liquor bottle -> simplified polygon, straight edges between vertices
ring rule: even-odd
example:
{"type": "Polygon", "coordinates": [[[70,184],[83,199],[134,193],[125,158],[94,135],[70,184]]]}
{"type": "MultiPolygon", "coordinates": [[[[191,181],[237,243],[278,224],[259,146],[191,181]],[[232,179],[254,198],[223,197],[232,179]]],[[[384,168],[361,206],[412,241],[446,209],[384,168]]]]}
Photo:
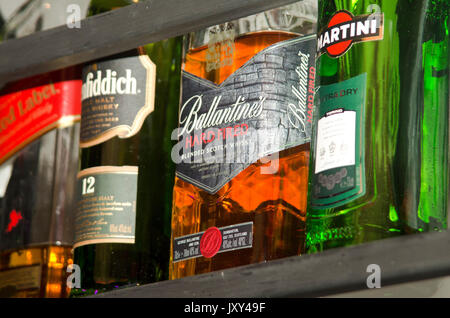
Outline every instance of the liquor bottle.
{"type": "MultiPolygon", "coordinates": [[[[171,205],[174,174],[175,169],[170,157],[173,142],[170,137],[177,124],[177,113],[179,100],[182,38],[171,38],[86,64],[83,69],[83,89],[80,140],[81,153],[78,180],[78,204],[75,225],[74,262],[80,267],[81,288],[72,290],[72,296],[77,296],[95,293],[121,287],[168,279],[171,205]]],[[[94,1],[90,4],[89,15],[105,12],[131,3],[131,1],[94,1]]]]}
{"type": "MultiPolygon", "coordinates": [[[[2,177],[0,215],[0,297],[67,297],[69,293],[66,268],[72,261],[74,206],[74,191],[78,162],[79,125],[81,104],[81,69],[77,66],[35,76],[7,84],[0,92],[0,165],[2,177]]],[[[6,23],[5,29],[12,30],[11,24],[18,23],[30,33],[42,30],[42,24],[35,24],[30,20],[14,15],[6,23]]],[[[53,18],[38,14],[43,22],[53,18]]],[[[16,33],[10,32],[8,39],[16,33]]]]}
{"type": "Polygon", "coordinates": [[[25,79],[8,85],[2,90],[0,100],[0,116],[2,123],[0,134],[0,154],[1,170],[5,171],[4,192],[0,208],[0,294],[4,297],[64,297],[68,295],[68,289],[66,285],[66,268],[72,261],[73,229],[73,195],[78,159],[78,145],[81,87],[79,68],[70,68],[25,79]]]}
{"type": "MultiPolygon", "coordinates": [[[[406,223],[414,218],[408,215],[415,199],[410,197],[420,188],[420,179],[416,164],[420,153],[417,147],[422,136],[419,87],[422,62],[422,50],[421,39],[428,0],[412,2],[406,0],[386,1],[344,1],[323,0],[319,2],[318,37],[318,74],[320,88],[316,97],[316,103],[310,167],[310,182],[308,194],[307,232],[306,247],[309,253],[396,236],[408,232],[406,223]]],[[[428,137],[422,139],[427,142],[432,140],[428,137]]]]}
{"type": "MultiPolygon", "coordinates": [[[[450,4],[446,1],[428,1],[427,6],[423,13],[425,21],[418,48],[422,51],[422,67],[416,76],[418,85],[418,89],[414,87],[418,93],[416,107],[411,107],[414,101],[402,104],[405,113],[411,122],[408,128],[419,122],[418,128],[413,135],[410,129],[399,130],[404,133],[398,145],[407,146],[413,151],[399,151],[399,165],[403,163],[403,170],[400,166],[396,171],[400,172],[398,182],[402,184],[400,201],[408,232],[440,231],[447,228],[448,166],[448,144],[449,82],[448,53],[449,35],[448,20],[450,4]],[[417,113],[410,117],[411,109],[417,109],[417,113]],[[404,171],[413,171],[409,174],[405,174],[404,171]],[[405,165],[412,168],[405,170],[405,165]]],[[[408,23],[403,23],[405,30],[408,23]]],[[[404,17],[404,22],[409,17],[404,17]]],[[[409,123],[405,120],[403,124],[409,123]]]]}
{"type": "Polygon", "coordinates": [[[179,140],[171,155],[177,164],[173,201],[170,278],[174,279],[227,268],[301,254],[304,246],[307,180],[314,85],[315,36],[313,32],[316,18],[315,1],[303,1],[191,33],[185,37],[182,80],[182,98],[179,114],[179,128],[173,137],[179,140]]]}

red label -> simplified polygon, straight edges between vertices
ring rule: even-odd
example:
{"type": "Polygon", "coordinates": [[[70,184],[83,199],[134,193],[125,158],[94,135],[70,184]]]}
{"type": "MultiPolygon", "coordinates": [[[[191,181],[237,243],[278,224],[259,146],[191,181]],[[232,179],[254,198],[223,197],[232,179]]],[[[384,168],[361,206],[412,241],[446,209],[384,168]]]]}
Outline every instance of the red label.
{"type": "Polygon", "coordinates": [[[0,164],[6,160],[12,155],[26,145],[50,130],[59,127],[63,127],[71,124],[75,121],[79,121],[81,109],[81,80],[68,80],[53,83],[49,81],[43,85],[36,86],[4,95],[0,97],[0,164]]]}
{"type": "MultiPolygon", "coordinates": [[[[342,54],[348,50],[351,45],[353,41],[352,40],[348,40],[332,45],[331,45],[327,48],[327,52],[331,55],[334,56],[338,56],[342,54]]],[[[338,25],[345,22],[350,22],[354,19],[350,12],[342,11],[341,12],[337,12],[331,19],[328,24],[328,28],[338,25]]]]}
{"type": "Polygon", "coordinates": [[[200,251],[202,255],[206,258],[210,258],[217,254],[221,246],[222,242],[222,236],[221,232],[218,228],[214,227],[212,227],[205,231],[201,239],[200,244],[200,251]]]}
{"type": "Polygon", "coordinates": [[[334,14],[325,28],[318,34],[317,43],[317,54],[320,55],[326,53],[331,57],[340,57],[348,51],[354,43],[369,41],[375,41],[382,40],[384,35],[384,16],[382,12],[377,12],[367,15],[353,16],[352,13],[342,9],[334,14]]]}

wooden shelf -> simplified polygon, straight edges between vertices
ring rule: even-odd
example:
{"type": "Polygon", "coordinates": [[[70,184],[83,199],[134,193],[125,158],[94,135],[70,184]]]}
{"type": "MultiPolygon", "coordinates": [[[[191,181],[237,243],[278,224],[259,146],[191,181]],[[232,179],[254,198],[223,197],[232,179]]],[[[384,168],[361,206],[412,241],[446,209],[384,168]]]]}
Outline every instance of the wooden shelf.
{"type": "Polygon", "coordinates": [[[217,298],[290,297],[345,297],[353,295],[359,297],[389,297],[393,295],[397,297],[409,297],[414,294],[418,297],[431,297],[437,288],[420,289],[420,286],[437,286],[442,281],[449,281],[450,269],[450,232],[446,231],[439,233],[431,233],[413,234],[395,238],[381,240],[349,247],[332,249],[318,254],[293,257],[214,272],[180,279],[121,289],[92,296],[96,298],[112,297],[135,298],[217,298]],[[381,289],[369,290],[366,282],[370,274],[366,268],[371,264],[378,264],[381,270],[381,289]],[[358,293],[345,294],[354,291],[358,293]]]}
{"type": "Polygon", "coordinates": [[[296,2],[297,0],[186,0],[149,0],[81,20],[81,28],[70,29],[66,26],[62,26],[30,35],[25,37],[6,41],[0,44],[0,84],[6,82],[86,62],[135,48],[139,46],[188,33],[212,25],[243,17],[263,11],[296,2]]]}

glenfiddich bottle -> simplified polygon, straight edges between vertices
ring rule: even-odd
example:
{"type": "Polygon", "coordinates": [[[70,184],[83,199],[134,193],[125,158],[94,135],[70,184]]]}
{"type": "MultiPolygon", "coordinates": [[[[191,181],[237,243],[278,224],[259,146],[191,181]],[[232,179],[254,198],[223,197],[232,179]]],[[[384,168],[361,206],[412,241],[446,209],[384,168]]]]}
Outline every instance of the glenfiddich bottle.
{"type": "Polygon", "coordinates": [[[179,127],[172,137],[178,140],[172,155],[177,164],[173,203],[170,278],[173,279],[241,265],[301,254],[304,247],[307,182],[315,72],[315,30],[316,8],[314,1],[304,1],[212,27],[186,36],[182,78],[182,98],[179,113],[179,127]]]}
{"type": "MultiPolygon", "coordinates": [[[[7,84],[0,92],[0,297],[67,297],[69,293],[66,268],[72,261],[74,206],[74,196],[78,159],[79,126],[81,103],[81,69],[76,66],[36,76],[7,84]]],[[[36,24],[25,16],[17,14],[7,21],[5,28],[9,30],[7,38],[16,36],[14,25],[21,25],[21,36],[43,29],[43,25],[49,27],[57,25],[52,16],[38,10],[27,10],[42,23],[36,24]]],[[[28,1],[24,7],[33,6],[39,1],[28,1]]],[[[48,5],[54,1],[47,1],[48,5]]]]}
{"type": "MultiPolygon", "coordinates": [[[[94,293],[126,285],[148,283],[168,278],[168,265],[169,259],[171,203],[175,168],[170,156],[172,147],[171,132],[176,128],[179,99],[182,38],[172,38],[86,64],[83,70],[82,114],[80,136],[81,158],[78,179],[78,204],[75,225],[75,240],[74,263],[80,266],[81,289],[72,289],[72,296],[94,293]]],[[[90,15],[107,11],[131,3],[131,1],[99,1],[93,0],[89,9],[90,15]]]]}
{"type": "Polygon", "coordinates": [[[419,219],[429,222],[428,215],[437,213],[441,222],[446,211],[447,163],[447,142],[448,87],[446,71],[442,67],[442,59],[436,58],[447,53],[439,51],[438,45],[433,44],[439,36],[431,34],[447,26],[441,25],[430,31],[430,24],[425,27],[431,7],[442,5],[445,1],[410,1],[406,0],[372,1],[320,0],[319,5],[317,60],[319,90],[317,94],[311,155],[307,223],[307,252],[315,252],[334,247],[350,245],[399,235],[413,229],[428,229],[419,219]],[[432,37],[425,43],[423,37],[432,37]],[[432,78],[438,74],[441,78],[432,78]]]}

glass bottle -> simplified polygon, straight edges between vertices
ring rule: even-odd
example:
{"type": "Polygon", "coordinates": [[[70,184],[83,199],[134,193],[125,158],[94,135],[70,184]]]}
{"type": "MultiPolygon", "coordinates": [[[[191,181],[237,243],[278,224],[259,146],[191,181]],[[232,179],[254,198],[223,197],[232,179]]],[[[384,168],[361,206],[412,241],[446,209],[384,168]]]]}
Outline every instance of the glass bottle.
{"type": "MultiPolygon", "coordinates": [[[[80,140],[81,152],[78,180],[78,206],[76,222],[74,261],[80,268],[81,288],[73,289],[72,296],[91,294],[124,286],[148,283],[167,279],[168,273],[171,203],[174,174],[174,166],[170,158],[170,153],[173,143],[170,138],[171,131],[176,128],[179,97],[181,58],[181,38],[172,38],[85,64],[83,71],[83,96],[80,140]]],[[[93,0],[89,8],[89,15],[97,14],[124,6],[137,1],[109,1],[93,0]]]]}
{"type": "Polygon", "coordinates": [[[301,254],[304,246],[307,181],[309,154],[311,103],[314,93],[314,60],[316,8],[314,1],[303,1],[194,32],[185,37],[185,53],[183,61],[182,99],[180,107],[178,134],[173,135],[180,140],[173,152],[177,165],[173,203],[170,278],[174,279],[227,268],[301,254]],[[213,156],[213,163],[208,158],[209,154],[213,156]]]}

